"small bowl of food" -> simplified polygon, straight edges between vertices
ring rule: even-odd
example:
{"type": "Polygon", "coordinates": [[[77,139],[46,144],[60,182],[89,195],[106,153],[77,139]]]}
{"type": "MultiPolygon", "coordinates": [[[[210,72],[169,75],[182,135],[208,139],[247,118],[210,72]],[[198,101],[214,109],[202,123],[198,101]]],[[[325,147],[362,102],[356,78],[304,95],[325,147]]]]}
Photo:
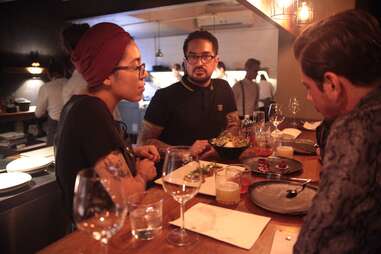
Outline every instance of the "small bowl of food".
{"type": "Polygon", "coordinates": [[[210,140],[209,141],[209,142],[216,151],[221,158],[227,160],[237,160],[244,150],[245,151],[249,146],[249,140],[241,136],[233,135],[232,133],[228,132],[229,133],[224,133],[217,137],[210,140]]]}

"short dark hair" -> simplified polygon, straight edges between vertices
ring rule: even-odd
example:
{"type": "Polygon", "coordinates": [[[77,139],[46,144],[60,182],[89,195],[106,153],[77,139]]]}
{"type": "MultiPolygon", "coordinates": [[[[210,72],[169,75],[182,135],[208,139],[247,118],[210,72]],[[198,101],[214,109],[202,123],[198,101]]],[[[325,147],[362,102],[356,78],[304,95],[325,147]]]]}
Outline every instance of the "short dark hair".
{"type": "Polygon", "coordinates": [[[246,71],[248,69],[254,68],[252,67],[257,66],[259,70],[260,65],[260,61],[254,58],[249,58],[245,63],[245,67],[246,71]]]}
{"type": "Polygon", "coordinates": [[[299,35],[294,44],[294,54],[296,58],[300,63],[303,73],[315,81],[321,90],[324,80],[324,73],[328,71],[344,76],[353,83],[359,85],[369,85],[381,79],[381,30],[378,22],[372,15],[360,10],[349,10],[334,15],[320,21],[310,26],[299,35]]]}
{"type": "Polygon", "coordinates": [[[226,67],[224,63],[225,62],[219,61],[217,65],[217,68],[222,68],[225,72],[226,68],[226,67]]]}
{"type": "Polygon", "coordinates": [[[183,46],[183,52],[185,57],[187,52],[189,42],[196,39],[203,39],[208,41],[212,43],[214,54],[217,55],[218,53],[218,41],[216,37],[214,35],[207,31],[197,30],[199,31],[195,31],[189,34],[185,40],[183,46]]]}

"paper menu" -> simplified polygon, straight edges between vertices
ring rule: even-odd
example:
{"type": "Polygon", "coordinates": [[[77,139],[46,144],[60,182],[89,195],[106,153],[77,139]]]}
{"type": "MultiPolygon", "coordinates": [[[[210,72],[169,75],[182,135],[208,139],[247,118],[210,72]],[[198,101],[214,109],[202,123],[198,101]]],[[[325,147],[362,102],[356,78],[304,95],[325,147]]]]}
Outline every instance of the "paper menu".
{"type": "MultiPolygon", "coordinates": [[[[250,249],[253,245],[269,222],[271,218],[224,208],[210,205],[202,203],[198,203],[185,212],[185,228],[192,231],[220,240],[245,249],[250,249]]],[[[181,220],[180,218],[169,223],[177,226],[181,226],[181,220]]]]}

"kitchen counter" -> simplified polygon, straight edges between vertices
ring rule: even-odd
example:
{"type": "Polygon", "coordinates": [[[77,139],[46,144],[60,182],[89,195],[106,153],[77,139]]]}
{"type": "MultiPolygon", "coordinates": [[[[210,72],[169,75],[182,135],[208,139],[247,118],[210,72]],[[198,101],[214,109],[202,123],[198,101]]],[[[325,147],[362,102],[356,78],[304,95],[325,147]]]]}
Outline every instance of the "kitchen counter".
{"type": "Polygon", "coordinates": [[[0,236],[0,249],[2,253],[33,253],[50,243],[64,236],[66,229],[66,221],[62,204],[60,191],[58,186],[53,168],[49,168],[48,170],[33,176],[32,180],[29,186],[6,194],[0,194],[0,236]]]}
{"type": "Polygon", "coordinates": [[[21,121],[25,120],[34,119],[35,117],[35,112],[36,106],[30,106],[29,109],[29,111],[20,111],[12,113],[0,112],[0,122],[13,121],[21,121]]]}

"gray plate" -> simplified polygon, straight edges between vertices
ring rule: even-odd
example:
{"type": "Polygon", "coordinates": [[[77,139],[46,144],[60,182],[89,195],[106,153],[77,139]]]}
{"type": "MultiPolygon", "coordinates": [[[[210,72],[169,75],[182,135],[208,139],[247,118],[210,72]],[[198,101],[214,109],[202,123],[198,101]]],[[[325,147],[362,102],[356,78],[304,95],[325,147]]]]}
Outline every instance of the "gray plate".
{"type": "Polygon", "coordinates": [[[272,180],[268,181],[258,182],[251,185],[249,190],[250,196],[251,201],[262,208],[270,211],[282,214],[290,214],[292,215],[303,214],[307,212],[317,191],[316,187],[309,185],[307,185],[303,191],[299,193],[296,197],[292,198],[286,198],[287,190],[291,189],[295,189],[302,188],[298,184],[286,181],[279,180],[273,181],[272,180]]]}
{"type": "Polygon", "coordinates": [[[243,161],[244,164],[250,167],[253,172],[260,174],[278,174],[285,175],[294,173],[302,170],[303,168],[302,163],[296,160],[291,159],[287,158],[270,156],[266,158],[262,157],[256,157],[243,161]],[[260,170],[258,170],[258,160],[261,159],[266,159],[269,165],[269,170],[265,172],[260,170]],[[286,168],[283,169],[279,167],[279,165],[282,161],[286,163],[286,168]]]}

